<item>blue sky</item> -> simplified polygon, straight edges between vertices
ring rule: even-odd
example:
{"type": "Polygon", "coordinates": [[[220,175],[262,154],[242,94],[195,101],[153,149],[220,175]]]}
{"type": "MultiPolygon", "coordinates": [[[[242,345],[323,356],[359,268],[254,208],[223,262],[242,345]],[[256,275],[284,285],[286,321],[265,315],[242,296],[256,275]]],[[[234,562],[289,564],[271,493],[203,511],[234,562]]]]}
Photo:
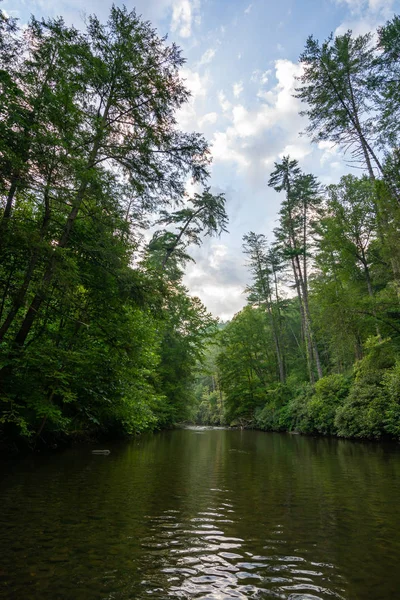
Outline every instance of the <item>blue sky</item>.
{"type": "MultiPolygon", "coordinates": [[[[133,3],[126,1],[127,8],[135,8],[160,31],[181,46],[187,61],[182,73],[192,93],[192,98],[178,116],[180,127],[203,132],[211,145],[213,157],[211,184],[213,190],[225,192],[230,220],[229,233],[218,239],[206,239],[202,247],[192,250],[197,263],[188,267],[185,282],[192,293],[199,296],[210,311],[224,319],[229,318],[245,304],[244,286],[250,281],[241,250],[242,236],[251,230],[266,234],[271,240],[281,198],[267,187],[268,176],[274,164],[282,155],[289,154],[298,160],[304,170],[318,175],[323,183],[335,183],[349,168],[342,153],[328,145],[312,146],[306,137],[299,135],[307,123],[298,115],[299,103],[292,95],[299,69],[298,59],[309,33],[323,40],[332,32],[341,33],[350,28],[357,34],[373,30],[400,11],[400,0],[209,0],[138,0],[133,3]]],[[[84,13],[95,13],[105,20],[112,2],[107,0],[19,0],[3,0],[1,6],[7,13],[19,17],[23,24],[32,12],[36,17],[63,15],[67,22],[80,26],[84,13]]]]}

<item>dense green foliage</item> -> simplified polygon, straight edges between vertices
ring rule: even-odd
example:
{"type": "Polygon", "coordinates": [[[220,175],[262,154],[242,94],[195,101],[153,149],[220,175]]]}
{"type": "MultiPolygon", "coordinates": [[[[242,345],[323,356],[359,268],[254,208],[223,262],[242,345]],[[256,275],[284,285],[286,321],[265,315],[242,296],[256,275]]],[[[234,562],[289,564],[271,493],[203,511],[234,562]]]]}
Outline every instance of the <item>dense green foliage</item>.
{"type": "Polygon", "coordinates": [[[203,235],[219,235],[227,226],[224,197],[207,187],[210,152],[202,135],[178,131],[175,114],[190,97],[178,73],[184,62],[179,49],[162,38],[134,12],[114,7],[106,24],[91,16],[83,33],[66,25],[62,19],[32,21],[21,29],[15,20],[0,13],[0,438],[6,441],[23,439],[31,446],[73,435],[128,434],[170,425],[183,420],[365,438],[400,437],[400,288],[399,63],[400,29],[398,16],[379,30],[376,37],[347,34],[320,43],[310,36],[300,59],[303,69],[296,95],[303,102],[312,141],[336,143],[365,174],[344,176],[335,184],[324,188],[313,174],[303,172],[298,162],[287,156],[276,162],[267,182],[282,198],[279,221],[270,244],[263,233],[248,232],[242,242],[252,279],[246,290],[248,305],[210,341],[217,329],[216,321],[182,285],[183,267],[191,259],[189,245],[200,245],[203,235]],[[189,178],[202,190],[189,199],[185,191],[189,178]],[[200,377],[194,380],[205,351],[207,355],[200,377]]]}
{"type": "Polygon", "coordinates": [[[190,199],[184,191],[189,177],[201,187],[206,184],[210,159],[206,142],[200,134],[179,132],[174,114],[190,97],[178,73],[184,61],[177,47],[159,38],[154,29],[132,12],[114,7],[106,24],[90,16],[84,32],[66,26],[62,19],[37,21],[34,17],[25,29],[0,12],[0,386],[0,437],[4,440],[25,439],[31,446],[64,436],[138,432],[169,425],[188,416],[193,376],[204,345],[217,325],[198,300],[190,297],[182,284],[183,266],[189,256],[185,250],[190,243],[201,244],[201,234],[214,235],[227,228],[223,195],[213,195],[208,187],[190,199]],[[144,231],[160,222],[165,228],[146,245],[144,231]]]}
{"type": "MultiPolygon", "coordinates": [[[[314,142],[327,141],[339,146],[366,174],[359,176],[347,175],[334,185],[323,188],[312,174],[302,172],[297,161],[287,157],[276,163],[268,184],[283,196],[274,240],[269,244],[263,234],[249,233],[242,240],[252,279],[247,289],[249,303],[219,334],[219,351],[213,362],[216,380],[223,398],[222,422],[277,431],[291,431],[358,438],[400,437],[400,222],[399,167],[399,66],[400,28],[397,16],[378,31],[376,47],[372,35],[354,37],[352,33],[330,38],[321,44],[310,36],[300,60],[304,68],[296,94],[305,105],[303,113],[308,117],[307,131],[314,142]]],[[[207,414],[207,381],[202,386],[202,415],[207,414]]]]}

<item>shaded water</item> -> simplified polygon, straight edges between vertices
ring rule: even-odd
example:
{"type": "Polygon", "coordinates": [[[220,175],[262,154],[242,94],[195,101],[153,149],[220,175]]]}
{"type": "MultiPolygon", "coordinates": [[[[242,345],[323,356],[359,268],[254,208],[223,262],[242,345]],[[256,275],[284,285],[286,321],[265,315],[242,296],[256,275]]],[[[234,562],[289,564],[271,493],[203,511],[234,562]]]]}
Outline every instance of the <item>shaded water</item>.
{"type": "Polygon", "coordinates": [[[385,600],[400,598],[400,450],[396,447],[257,432],[195,429],[167,432],[111,447],[110,456],[94,456],[86,446],[56,456],[36,457],[7,464],[1,484],[0,547],[0,597],[25,600],[125,600],[173,598],[229,599],[246,598],[385,600]]]}

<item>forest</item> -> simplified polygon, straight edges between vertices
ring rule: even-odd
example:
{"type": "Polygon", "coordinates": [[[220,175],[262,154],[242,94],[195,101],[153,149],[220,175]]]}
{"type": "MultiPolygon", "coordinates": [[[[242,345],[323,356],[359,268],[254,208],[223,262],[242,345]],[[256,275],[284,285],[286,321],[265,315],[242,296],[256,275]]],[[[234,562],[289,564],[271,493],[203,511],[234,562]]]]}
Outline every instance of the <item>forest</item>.
{"type": "Polygon", "coordinates": [[[250,232],[243,236],[243,251],[250,274],[246,292],[248,305],[220,330],[217,342],[209,347],[205,371],[196,383],[197,420],[204,423],[229,424],[266,430],[372,439],[398,439],[400,435],[400,158],[399,148],[400,118],[400,18],[396,16],[374,34],[353,36],[352,32],[329,38],[322,43],[310,36],[300,57],[302,71],[296,92],[308,121],[307,134],[314,142],[340,148],[352,171],[334,184],[323,187],[314,175],[303,171],[299,162],[286,156],[276,163],[265,183],[281,195],[281,207],[273,239],[268,241],[264,232],[250,232]]]}
{"type": "Polygon", "coordinates": [[[248,232],[243,239],[243,253],[249,269],[246,307],[228,323],[219,324],[197,298],[191,296],[182,281],[192,245],[201,245],[203,237],[227,232],[228,220],[224,194],[214,194],[209,182],[212,150],[202,134],[179,131],[175,114],[191,97],[180,72],[185,61],[179,48],[160,37],[150,23],[124,8],[112,7],[107,23],[92,15],[81,32],[61,19],[34,19],[22,29],[16,19],[0,14],[0,444],[50,448],[67,440],[127,435],[188,422],[377,439],[400,437],[400,153],[400,18],[396,16],[373,35],[354,36],[351,32],[319,42],[310,36],[300,59],[303,69],[296,93],[303,103],[310,139],[341,147],[352,171],[335,184],[324,187],[291,156],[281,158],[264,182],[282,196],[279,222],[271,242],[263,232],[248,232]],[[186,192],[189,179],[202,191],[190,195],[186,192]]]}
{"type": "Polygon", "coordinates": [[[168,426],[187,417],[191,384],[205,341],[215,329],[216,322],[199,300],[190,296],[181,282],[189,244],[201,244],[201,235],[214,235],[227,228],[224,196],[212,194],[208,186],[210,151],[202,134],[180,132],[176,126],[176,112],[190,97],[179,72],[184,60],[178,47],[159,37],[154,29],[133,12],[113,7],[106,23],[89,16],[85,32],[65,25],[63,19],[32,20],[23,32],[14,19],[1,16],[0,183],[2,197],[0,231],[0,331],[1,439],[6,445],[17,442],[30,447],[55,445],[68,438],[130,434],[168,426]],[[203,190],[189,198],[185,190],[188,177],[203,190]]]}

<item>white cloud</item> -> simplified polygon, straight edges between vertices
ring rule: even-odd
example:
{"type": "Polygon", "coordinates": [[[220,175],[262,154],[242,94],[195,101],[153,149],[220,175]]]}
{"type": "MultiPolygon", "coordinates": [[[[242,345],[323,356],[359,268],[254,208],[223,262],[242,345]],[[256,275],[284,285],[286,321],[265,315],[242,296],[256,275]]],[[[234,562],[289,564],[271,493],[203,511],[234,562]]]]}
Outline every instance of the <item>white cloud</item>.
{"type": "Polygon", "coordinates": [[[215,283],[205,284],[198,286],[194,285],[188,269],[188,273],[185,277],[184,282],[190,288],[190,295],[199,297],[203,303],[214,315],[218,315],[222,321],[230,320],[234,315],[242,309],[245,303],[244,284],[236,285],[232,285],[226,284],[222,287],[217,280],[215,283]]]}
{"type": "Polygon", "coordinates": [[[361,7],[364,2],[364,0],[335,0],[336,5],[337,4],[343,4],[347,5],[350,9],[352,11],[359,11],[361,7]]]}
{"type": "Polygon", "coordinates": [[[209,49],[205,51],[201,58],[199,62],[199,65],[204,65],[210,63],[213,59],[216,53],[216,50],[212,48],[209,48],[209,49]]]}
{"type": "Polygon", "coordinates": [[[299,138],[298,143],[293,143],[286,145],[284,149],[280,153],[278,157],[282,159],[285,156],[289,156],[293,159],[301,161],[303,159],[313,151],[309,143],[299,138]]]}
{"type": "Polygon", "coordinates": [[[251,12],[253,5],[254,4],[249,4],[245,10],[244,11],[245,14],[249,14],[251,12]]]}
{"type": "Polygon", "coordinates": [[[370,10],[375,12],[392,10],[394,0],[336,0],[337,3],[342,4],[346,4],[350,9],[354,13],[358,13],[366,10],[370,10]]]}
{"type": "Polygon", "coordinates": [[[194,20],[199,25],[199,15],[196,14],[199,8],[199,0],[172,0],[172,9],[171,30],[178,33],[181,37],[186,38],[190,37],[192,33],[192,24],[194,20]]]}
{"type": "Polygon", "coordinates": [[[223,112],[226,112],[230,110],[232,106],[232,105],[227,99],[225,95],[221,90],[219,93],[218,91],[218,100],[223,112]]]}
{"type": "Polygon", "coordinates": [[[199,297],[208,309],[223,320],[229,319],[242,308],[245,298],[243,292],[247,278],[247,271],[241,259],[228,245],[210,240],[206,240],[202,248],[194,248],[192,253],[197,263],[188,265],[184,279],[184,283],[189,287],[191,295],[199,297]]]}
{"type": "Polygon", "coordinates": [[[243,91],[244,88],[242,80],[233,84],[233,94],[235,98],[238,98],[243,91]]]}
{"type": "Polygon", "coordinates": [[[275,89],[276,93],[276,106],[278,111],[295,113],[297,114],[300,104],[298,100],[293,97],[297,84],[296,77],[301,76],[302,69],[301,65],[292,62],[286,59],[278,59],[275,63],[276,76],[278,83],[275,89]]]}
{"type": "Polygon", "coordinates": [[[242,167],[248,167],[250,163],[240,148],[235,148],[234,139],[231,134],[231,129],[229,128],[227,132],[218,131],[214,133],[212,144],[212,154],[215,161],[226,162],[226,161],[235,163],[242,167]]]}
{"type": "Polygon", "coordinates": [[[269,69],[265,71],[257,70],[253,71],[252,75],[251,76],[251,81],[261,85],[265,85],[269,82],[269,78],[272,73],[272,69],[269,69]]]}
{"type": "Polygon", "coordinates": [[[318,147],[322,152],[320,159],[320,164],[322,167],[327,164],[331,167],[337,164],[338,158],[340,158],[340,151],[337,145],[335,145],[331,142],[327,141],[322,141],[318,143],[318,147]]]}
{"type": "Polygon", "coordinates": [[[265,111],[253,112],[248,110],[242,105],[235,105],[232,110],[232,117],[233,127],[236,135],[243,138],[255,135],[259,129],[264,127],[266,123],[265,122],[266,115],[265,111]]]}
{"type": "Polygon", "coordinates": [[[188,88],[191,93],[193,98],[195,99],[199,96],[205,96],[207,90],[209,78],[208,73],[202,76],[197,72],[190,69],[191,68],[184,67],[181,71],[181,75],[185,82],[186,87],[188,88]]]}
{"type": "Polygon", "coordinates": [[[210,84],[209,73],[202,75],[198,72],[185,67],[181,71],[181,75],[187,88],[192,93],[187,103],[183,105],[177,114],[177,119],[178,127],[184,130],[190,131],[194,129],[198,128],[200,121],[198,103],[205,98],[210,84]]]}
{"type": "Polygon", "coordinates": [[[361,19],[357,20],[347,20],[342,23],[338,26],[334,32],[336,36],[340,35],[344,35],[348,30],[351,30],[355,36],[364,35],[372,31],[374,27],[369,20],[365,19],[361,19]]]}
{"type": "Polygon", "coordinates": [[[370,9],[375,10],[384,10],[389,12],[393,12],[393,8],[394,0],[369,0],[369,3],[370,9]]]}
{"type": "Polygon", "coordinates": [[[218,116],[216,112],[211,112],[204,115],[204,116],[199,119],[199,123],[200,127],[201,127],[206,124],[214,124],[217,120],[217,118],[218,116]]]}
{"type": "Polygon", "coordinates": [[[363,35],[370,32],[374,32],[378,26],[383,24],[387,20],[392,17],[394,8],[394,0],[333,0],[339,4],[344,4],[348,6],[350,13],[349,17],[336,28],[335,35],[343,35],[347,30],[352,30],[354,35],[363,35]]]}
{"type": "Polygon", "coordinates": [[[209,255],[208,260],[209,260],[209,264],[212,268],[216,269],[220,268],[222,262],[227,255],[228,251],[228,247],[223,244],[213,244],[212,248],[213,252],[209,255]]]}
{"type": "MultiPolygon", "coordinates": [[[[282,153],[291,154],[295,158],[302,158],[311,152],[310,146],[307,140],[299,137],[299,131],[305,127],[299,114],[299,100],[293,97],[293,93],[296,86],[296,77],[301,73],[301,66],[285,59],[275,61],[275,75],[277,82],[270,90],[260,90],[258,94],[260,102],[254,107],[247,106],[243,103],[232,105],[221,91],[219,95],[219,102],[230,122],[225,131],[216,131],[213,138],[212,153],[216,162],[234,162],[243,170],[247,170],[248,176],[254,181],[260,181],[265,175],[265,165],[278,159],[282,153]]],[[[253,76],[259,83],[268,81],[269,72],[260,72],[253,76]]]]}

